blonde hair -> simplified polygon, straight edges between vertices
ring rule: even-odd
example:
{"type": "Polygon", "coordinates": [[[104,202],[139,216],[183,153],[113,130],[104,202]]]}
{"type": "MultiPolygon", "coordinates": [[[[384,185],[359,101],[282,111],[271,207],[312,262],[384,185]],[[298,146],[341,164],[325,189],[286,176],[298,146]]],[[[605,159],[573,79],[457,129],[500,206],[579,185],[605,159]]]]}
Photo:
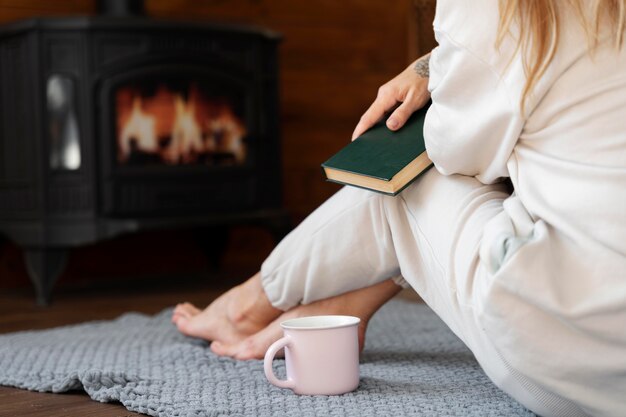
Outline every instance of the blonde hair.
{"type": "Polygon", "coordinates": [[[519,27],[519,36],[517,40],[517,53],[521,49],[523,65],[527,78],[522,94],[520,108],[523,115],[525,106],[534,87],[545,72],[555,55],[560,35],[560,7],[572,7],[577,15],[586,34],[590,50],[594,50],[598,44],[602,25],[607,21],[610,25],[610,30],[614,40],[615,49],[621,48],[624,37],[624,29],[626,17],[626,0],[499,0],[500,19],[496,41],[496,47],[500,46],[504,39],[510,32],[511,23],[515,21],[519,27]],[[586,10],[592,10],[591,17],[586,10]]]}

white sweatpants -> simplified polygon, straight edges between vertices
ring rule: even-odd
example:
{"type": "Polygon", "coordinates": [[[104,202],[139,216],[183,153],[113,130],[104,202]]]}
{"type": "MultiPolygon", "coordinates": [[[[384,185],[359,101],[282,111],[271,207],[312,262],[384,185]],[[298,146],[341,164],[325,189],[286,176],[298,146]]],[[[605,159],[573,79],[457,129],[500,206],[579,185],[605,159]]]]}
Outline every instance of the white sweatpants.
{"type": "Polygon", "coordinates": [[[432,168],[397,196],[393,197],[351,187],[344,187],[309,216],[280,243],[262,265],[261,274],[264,288],[269,299],[275,307],[286,310],[301,303],[305,304],[371,285],[401,275],[406,281],[472,351],[487,374],[499,387],[537,414],[547,416],[572,416],[585,415],[570,403],[532,384],[510,367],[494,348],[494,343],[485,336],[473,308],[481,291],[473,291],[474,286],[491,277],[479,260],[479,248],[485,224],[503,210],[503,202],[509,195],[502,184],[485,185],[473,178],[459,175],[443,176],[432,168]]]}

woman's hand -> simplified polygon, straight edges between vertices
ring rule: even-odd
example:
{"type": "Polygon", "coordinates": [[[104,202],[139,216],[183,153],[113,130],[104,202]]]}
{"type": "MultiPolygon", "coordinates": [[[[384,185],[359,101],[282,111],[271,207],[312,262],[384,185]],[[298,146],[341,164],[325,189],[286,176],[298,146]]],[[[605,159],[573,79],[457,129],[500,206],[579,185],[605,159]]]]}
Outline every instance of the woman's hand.
{"type": "Polygon", "coordinates": [[[376,99],[366,112],[362,116],[352,135],[352,141],[362,134],[383,118],[385,114],[397,106],[386,122],[388,128],[395,131],[403,126],[412,113],[424,106],[431,96],[428,90],[428,62],[430,57],[430,53],[418,59],[407,67],[403,72],[379,88],[376,99]]]}

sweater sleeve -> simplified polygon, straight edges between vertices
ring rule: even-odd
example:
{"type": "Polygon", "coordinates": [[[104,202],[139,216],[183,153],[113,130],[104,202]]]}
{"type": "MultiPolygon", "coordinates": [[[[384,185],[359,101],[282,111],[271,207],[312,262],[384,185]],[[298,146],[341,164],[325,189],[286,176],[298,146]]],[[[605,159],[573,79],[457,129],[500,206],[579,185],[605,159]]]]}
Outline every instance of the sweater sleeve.
{"type": "Polygon", "coordinates": [[[506,165],[523,126],[519,111],[519,104],[517,100],[512,100],[501,76],[493,67],[464,46],[456,42],[446,33],[435,29],[435,33],[439,46],[431,53],[429,90],[431,91],[432,104],[427,113],[424,129],[427,152],[438,170],[444,175],[457,174],[474,176],[483,183],[492,183],[509,174],[506,165]]]}

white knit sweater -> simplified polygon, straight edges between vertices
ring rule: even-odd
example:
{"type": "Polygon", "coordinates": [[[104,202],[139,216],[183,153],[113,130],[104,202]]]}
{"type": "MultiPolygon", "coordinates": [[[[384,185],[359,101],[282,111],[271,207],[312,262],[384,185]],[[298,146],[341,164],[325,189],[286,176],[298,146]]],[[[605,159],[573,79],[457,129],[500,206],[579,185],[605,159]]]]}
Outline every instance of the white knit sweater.
{"type": "Polygon", "coordinates": [[[425,131],[428,153],[441,173],[475,176],[486,184],[510,176],[516,192],[504,203],[505,211],[487,225],[480,250],[481,263],[490,273],[486,281],[473,283],[484,305],[480,306],[482,324],[500,353],[513,368],[541,387],[574,401],[591,415],[626,416],[626,240],[626,46],[617,52],[609,39],[592,55],[588,54],[586,37],[573,13],[567,11],[561,22],[562,31],[555,58],[534,90],[523,117],[519,105],[526,77],[512,37],[506,40],[497,51],[494,46],[498,20],[497,3],[490,0],[439,0],[434,26],[439,46],[431,53],[429,86],[433,103],[426,118],[425,131]]]}

